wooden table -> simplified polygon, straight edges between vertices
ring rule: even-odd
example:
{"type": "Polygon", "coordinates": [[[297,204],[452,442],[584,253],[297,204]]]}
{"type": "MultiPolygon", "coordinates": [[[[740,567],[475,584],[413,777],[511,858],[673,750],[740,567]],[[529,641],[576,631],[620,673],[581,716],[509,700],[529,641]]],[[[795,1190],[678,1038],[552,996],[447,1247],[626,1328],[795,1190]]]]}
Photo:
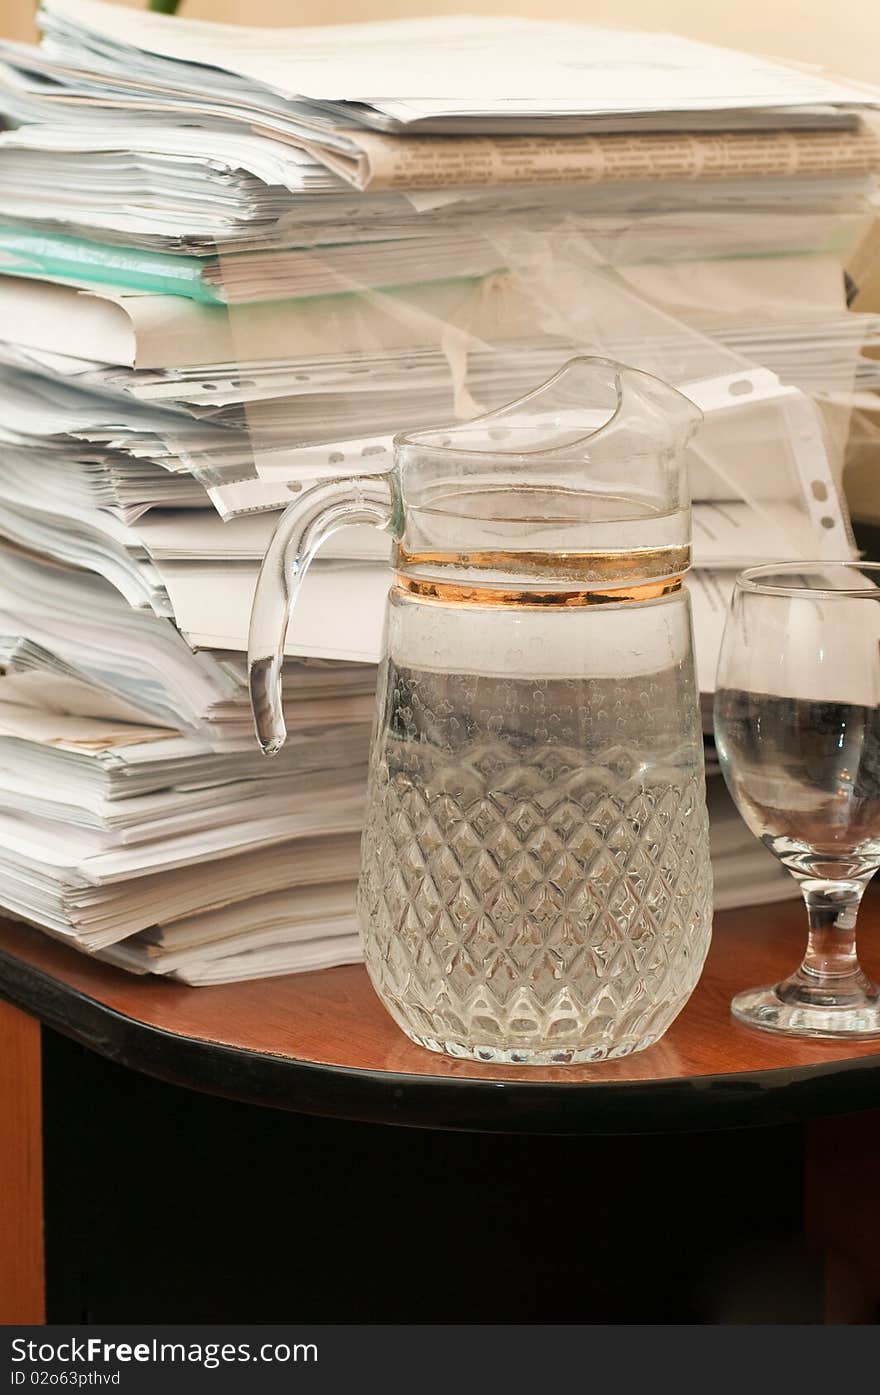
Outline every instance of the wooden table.
{"type": "MultiPolygon", "coordinates": [[[[0,1126],[0,1158],[8,1183],[0,1197],[0,1226],[14,1261],[0,1278],[0,1320],[38,1320],[43,1308],[40,1027],[68,1038],[127,1070],[195,1091],[305,1116],[495,1134],[599,1139],[751,1128],[809,1124],[805,1154],[807,1226],[817,1243],[852,1229],[852,1208],[870,1205],[877,1216],[872,1174],[880,1159],[880,1136],[873,1114],[825,1123],[832,1116],[880,1109],[880,1041],[852,1044],[796,1040],[744,1029],[729,1017],[729,999],[740,987],[777,978],[796,965],[804,940],[804,917],[799,902],[719,915],[704,977],[686,1008],[662,1041],[643,1053],[613,1063],[546,1069],[489,1066],[447,1059],[413,1046],[387,1017],[360,966],[222,987],[192,989],[157,979],[138,978],[88,959],[26,926],[0,922],[0,1126]]],[[[879,1282],[863,1215],[847,1243],[847,1273],[855,1266],[862,1287],[855,1305],[880,1298],[879,1282]]],[[[865,968],[880,977],[880,897],[864,907],[861,943],[865,968]]]]}

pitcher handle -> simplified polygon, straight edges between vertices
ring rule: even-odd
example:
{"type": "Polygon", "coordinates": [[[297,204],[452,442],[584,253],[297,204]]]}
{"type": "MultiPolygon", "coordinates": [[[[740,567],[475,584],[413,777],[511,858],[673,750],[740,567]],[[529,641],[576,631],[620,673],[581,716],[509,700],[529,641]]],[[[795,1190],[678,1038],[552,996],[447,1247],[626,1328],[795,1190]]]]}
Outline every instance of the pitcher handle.
{"type": "Polygon", "coordinates": [[[251,612],[248,645],[248,668],[250,695],[257,737],[265,755],[277,754],[287,737],[282,698],[282,671],[287,630],[306,570],[324,541],[340,527],[362,523],[390,531],[395,517],[394,492],[391,474],[379,474],[360,477],[338,478],[318,483],[298,497],[283,513],[260,568],[251,612]]]}

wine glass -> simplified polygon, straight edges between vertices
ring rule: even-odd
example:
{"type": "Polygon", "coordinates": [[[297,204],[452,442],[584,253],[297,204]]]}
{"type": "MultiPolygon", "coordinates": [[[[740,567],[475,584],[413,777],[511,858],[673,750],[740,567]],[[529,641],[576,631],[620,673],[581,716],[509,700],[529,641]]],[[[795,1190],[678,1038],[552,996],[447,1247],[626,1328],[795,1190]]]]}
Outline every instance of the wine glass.
{"type": "Polygon", "coordinates": [[[801,1036],[860,1037],[880,1035],[880,992],[861,970],[856,953],[856,922],[863,891],[880,862],[880,564],[818,561],[767,565],[746,570],[737,578],[722,643],[715,701],[715,737],[725,781],[746,823],[800,883],[809,917],[807,947],[801,967],[781,983],[740,992],[731,1003],[734,1016],[750,1026],[801,1036]]]}

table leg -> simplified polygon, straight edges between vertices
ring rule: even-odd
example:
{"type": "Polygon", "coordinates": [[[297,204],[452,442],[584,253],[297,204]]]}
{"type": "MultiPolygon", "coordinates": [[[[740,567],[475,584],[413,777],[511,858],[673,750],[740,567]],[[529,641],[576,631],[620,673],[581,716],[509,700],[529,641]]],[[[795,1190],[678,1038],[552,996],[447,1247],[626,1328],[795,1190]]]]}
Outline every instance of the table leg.
{"type": "Polygon", "coordinates": [[[831,1324],[874,1324],[880,1317],[880,1110],[812,1121],[806,1130],[805,1189],[805,1233],[808,1244],[822,1256],[825,1282],[825,1322],[831,1324]]]}
{"type": "Polygon", "coordinates": [[[5,1003],[0,1002],[0,1324],[42,1324],[45,1320],[41,1079],[41,1030],[38,1022],[5,1003]]]}

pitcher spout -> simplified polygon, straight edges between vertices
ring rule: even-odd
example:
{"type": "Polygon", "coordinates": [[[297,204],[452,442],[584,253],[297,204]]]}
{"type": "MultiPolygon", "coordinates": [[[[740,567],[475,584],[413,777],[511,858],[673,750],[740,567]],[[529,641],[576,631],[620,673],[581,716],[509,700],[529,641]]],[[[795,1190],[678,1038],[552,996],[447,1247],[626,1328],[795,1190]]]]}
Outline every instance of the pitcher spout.
{"type": "Polygon", "coordinates": [[[651,451],[679,456],[703,419],[700,409],[677,389],[650,374],[604,357],[583,355],[569,360],[549,379],[520,398],[469,421],[431,430],[400,433],[394,440],[399,451],[433,449],[497,458],[528,456],[534,464],[543,458],[597,463],[607,452],[619,450],[624,434],[646,459],[651,451]]]}

